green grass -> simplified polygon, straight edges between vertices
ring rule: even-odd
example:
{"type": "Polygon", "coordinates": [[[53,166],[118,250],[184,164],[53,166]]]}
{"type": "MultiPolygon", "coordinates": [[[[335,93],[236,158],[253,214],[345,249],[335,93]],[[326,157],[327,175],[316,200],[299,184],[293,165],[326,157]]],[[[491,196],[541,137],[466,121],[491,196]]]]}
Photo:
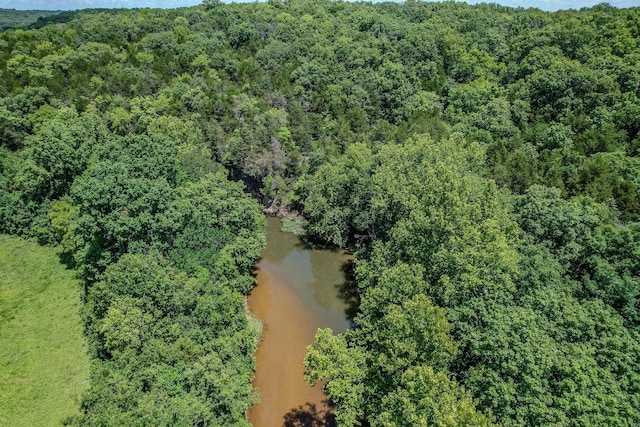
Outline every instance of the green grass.
{"type": "Polygon", "coordinates": [[[79,285],[72,272],[61,265],[55,250],[21,239],[0,235],[0,426],[38,426],[61,425],[64,418],[78,413],[80,397],[88,386],[89,368],[86,339],[83,334],[80,313],[81,302],[79,285]]]}

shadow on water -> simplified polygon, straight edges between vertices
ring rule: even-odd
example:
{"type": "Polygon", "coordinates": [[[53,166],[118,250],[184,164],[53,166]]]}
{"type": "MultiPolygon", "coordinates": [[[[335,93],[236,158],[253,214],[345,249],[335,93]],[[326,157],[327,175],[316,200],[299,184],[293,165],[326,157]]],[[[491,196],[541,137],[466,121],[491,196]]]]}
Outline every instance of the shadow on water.
{"type": "Polygon", "coordinates": [[[338,296],[346,305],[345,312],[348,319],[353,323],[353,319],[358,315],[361,299],[355,275],[355,263],[353,258],[350,258],[341,265],[340,269],[344,276],[344,282],[338,285],[337,284],[338,296]]]}
{"type": "Polygon", "coordinates": [[[332,413],[334,406],[330,401],[324,399],[322,409],[318,409],[314,403],[307,403],[304,405],[293,409],[284,416],[284,427],[335,427],[336,423],[334,415],[332,413]]]}

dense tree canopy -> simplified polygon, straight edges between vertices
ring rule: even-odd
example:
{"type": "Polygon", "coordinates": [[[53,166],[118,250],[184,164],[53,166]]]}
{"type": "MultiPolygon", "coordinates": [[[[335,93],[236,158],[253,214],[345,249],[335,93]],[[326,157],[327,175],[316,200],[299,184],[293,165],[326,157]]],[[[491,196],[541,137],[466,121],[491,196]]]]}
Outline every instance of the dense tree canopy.
{"type": "Polygon", "coordinates": [[[309,382],[322,381],[341,425],[640,425],[640,159],[640,8],[617,9],[604,4],[588,9],[555,12],[450,2],[358,3],[323,0],[279,0],[239,5],[206,0],[201,6],[180,9],[88,10],[42,20],[35,26],[0,32],[0,231],[61,245],[63,259],[77,270],[84,283],[86,328],[93,356],[91,388],[82,401],[83,415],[68,422],[84,425],[246,425],[244,411],[256,398],[250,384],[257,333],[244,315],[243,296],[252,286],[251,270],[265,242],[259,204],[299,213],[309,238],[354,249],[359,310],[352,329],[340,336],[321,330],[306,359],[309,382]]]}

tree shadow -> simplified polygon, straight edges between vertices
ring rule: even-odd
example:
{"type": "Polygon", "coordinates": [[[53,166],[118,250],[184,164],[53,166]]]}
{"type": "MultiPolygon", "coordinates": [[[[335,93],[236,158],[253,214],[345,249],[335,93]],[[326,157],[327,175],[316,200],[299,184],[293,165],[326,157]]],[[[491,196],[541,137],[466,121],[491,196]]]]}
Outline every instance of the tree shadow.
{"type": "Polygon", "coordinates": [[[333,412],[335,405],[328,400],[324,400],[319,410],[314,403],[307,403],[304,405],[293,409],[284,416],[284,427],[336,427],[336,421],[333,412]]]}
{"type": "Polygon", "coordinates": [[[344,278],[344,282],[338,285],[337,286],[339,298],[345,303],[347,307],[345,310],[347,317],[351,322],[355,318],[359,311],[361,299],[355,275],[355,263],[353,258],[350,258],[342,264],[341,268],[344,278]]]}

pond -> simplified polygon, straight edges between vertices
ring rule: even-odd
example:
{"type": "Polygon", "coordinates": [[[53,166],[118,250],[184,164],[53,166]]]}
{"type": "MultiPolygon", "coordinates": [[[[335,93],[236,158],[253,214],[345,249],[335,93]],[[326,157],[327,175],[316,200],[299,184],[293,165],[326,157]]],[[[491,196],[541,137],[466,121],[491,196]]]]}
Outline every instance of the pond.
{"type": "Polygon", "coordinates": [[[327,426],[334,425],[330,404],[319,385],[311,388],[303,379],[304,370],[303,363],[307,346],[313,343],[317,329],[329,327],[336,333],[343,332],[351,326],[346,312],[350,309],[343,296],[347,283],[347,273],[353,259],[342,251],[326,249],[312,249],[305,246],[295,234],[282,232],[279,218],[267,217],[267,245],[256,268],[257,284],[249,296],[248,303],[251,312],[264,323],[263,338],[256,353],[257,367],[253,385],[261,391],[261,402],[248,410],[248,418],[254,427],[327,426]]]}

